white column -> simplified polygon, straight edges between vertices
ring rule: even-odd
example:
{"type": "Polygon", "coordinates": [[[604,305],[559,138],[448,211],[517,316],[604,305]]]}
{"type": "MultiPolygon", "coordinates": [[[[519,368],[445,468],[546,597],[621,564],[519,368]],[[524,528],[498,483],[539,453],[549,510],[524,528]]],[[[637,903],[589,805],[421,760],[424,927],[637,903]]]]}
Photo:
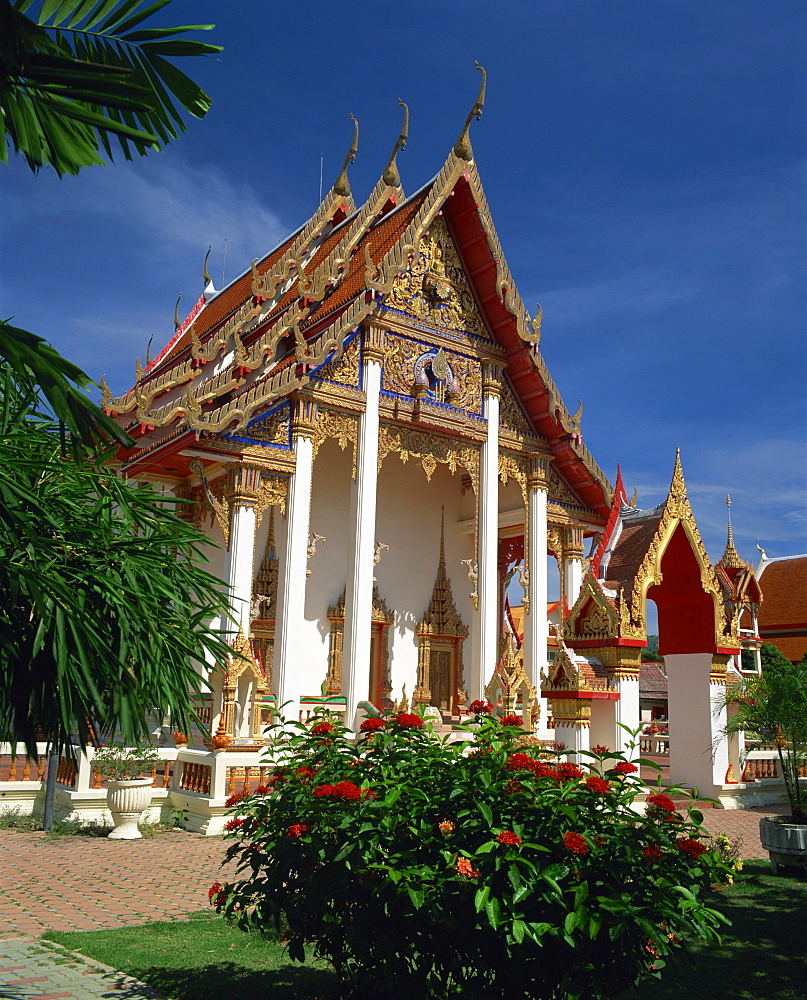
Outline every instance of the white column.
{"type": "Polygon", "coordinates": [[[255,523],[255,508],[250,504],[237,503],[233,506],[231,516],[229,545],[225,558],[225,579],[233,608],[233,617],[225,616],[222,620],[222,631],[225,638],[232,639],[239,631],[239,627],[247,636],[249,629],[249,609],[252,596],[253,579],[255,523]]]}
{"type": "Polygon", "coordinates": [[[638,744],[632,751],[627,745],[633,738],[621,725],[627,726],[633,731],[640,725],[639,674],[625,673],[616,678],[616,688],[620,696],[618,701],[614,702],[614,717],[615,723],[613,741],[609,745],[615,750],[623,752],[628,759],[638,758],[639,754],[638,744]]]}
{"type": "MultiPolygon", "coordinates": [[[[529,576],[528,586],[529,610],[524,619],[524,666],[530,683],[540,692],[542,672],[547,669],[548,620],[547,615],[548,584],[547,577],[547,495],[544,476],[534,476],[529,479],[528,506],[528,548],[527,557],[529,576]]],[[[538,730],[545,731],[548,714],[546,698],[539,701],[541,710],[538,730]]]]}
{"type": "Polygon", "coordinates": [[[563,539],[563,589],[568,609],[571,609],[578,597],[582,587],[583,577],[582,573],[583,563],[583,533],[581,528],[575,525],[571,525],[565,529],[563,539]]]}
{"type": "Polygon", "coordinates": [[[299,716],[300,682],[298,637],[302,634],[305,616],[306,577],[313,462],[313,429],[315,417],[315,405],[307,401],[298,407],[301,418],[294,428],[295,471],[290,481],[287,505],[285,552],[280,569],[274,664],[274,681],[278,708],[288,721],[297,721],[299,716]]]}
{"type": "Polygon", "coordinates": [[[723,785],[729,762],[728,742],[719,736],[726,723],[725,690],[723,683],[713,683],[711,676],[713,666],[711,653],[667,654],[665,659],[668,681],[668,714],[670,721],[670,778],[673,783],[680,782],[688,787],[697,786],[701,795],[710,796],[723,785]]]}
{"type": "MultiPolygon", "coordinates": [[[[566,721],[555,723],[554,737],[557,742],[565,744],[565,751],[588,751],[590,747],[590,730],[588,725],[575,725],[566,721]]],[[[575,756],[568,758],[574,761],[575,756]]]]}
{"type": "Polygon", "coordinates": [[[366,342],[363,366],[363,383],[366,397],[365,408],[360,418],[356,480],[351,491],[351,518],[353,526],[352,562],[349,569],[346,587],[343,651],[343,691],[347,698],[347,725],[354,725],[358,702],[368,699],[369,690],[373,584],[378,464],[379,402],[382,366],[380,360],[366,342]]]}
{"type": "Polygon", "coordinates": [[[479,538],[478,543],[478,577],[477,581],[478,607],[475,615],[474,644],[472,651],[471,674],[468,694],[471,700],[481,699],[487,682],[493,671],[497,660],[498,620],[498,456],[499,399],[498,381],[494,373],[487,373],[484,383],[484,410],[487,422],[487,435],[481,450],[478,505],[479,538]]]}

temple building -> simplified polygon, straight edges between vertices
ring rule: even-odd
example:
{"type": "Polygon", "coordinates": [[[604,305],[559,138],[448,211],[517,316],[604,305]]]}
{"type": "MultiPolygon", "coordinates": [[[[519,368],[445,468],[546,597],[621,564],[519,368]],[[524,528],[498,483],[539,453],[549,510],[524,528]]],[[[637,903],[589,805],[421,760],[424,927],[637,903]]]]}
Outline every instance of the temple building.
{"type": "MultiPolygon", "coordinates": [[[[144,367],[137,361],[135,387],[119,398],[106,391],[103,403],[136,440],[136,447],[119,455],[123,474],[155,480],[190,503],[182,509],[209,536],[211,568],[229,587],[237,611],[222,626],[253,662],[216,681],[209,726],[244,748],[259,737],[258,703],[282,705],[286,718],[307,719],[315,705],[327,703],[352,726],[364,714],[409,701],[449,718],[488,691],[521,708],[537,733],[557,732],[570,748],[585,748],[589,740],[624,747],[622,724],[639,725],[639,655],[646,642],[646,599],[657,601],[668,668],[670,711],[700,754],[715,734],[714,710],[730,659],[739,652],[738,612],[706,556],[690,508],[678,458],[668,499],[648,512],[629,505],[620,479],[612,485],[582,442],[581,413],[568,411],[540,353],[540,311],[531,319],[515,286],[491,217],[471,147],[468,128],[484,106],[484,75],[479,97],[438,175],[412,195],[404,195],[396,159],[407,138],[407,118],[381,177],[364,204],[354,203],[347,170],[357,151],[358,127],[343,169],[311,219],[220,291],[210,281],[171,341],[144,367]],[[523,588],[517,644],[505,594],[515,576],[523,588]],[[557,564],[557,588],[548,584],[548,554],[557,564]],[[560,591],[560,602],[548,604],[548,590],[560,591]],[[550,637],[549,606],[557,618],[550,637]]],[[[685,779],[721,785],[727,767],[724,754],[685,779]]]]}

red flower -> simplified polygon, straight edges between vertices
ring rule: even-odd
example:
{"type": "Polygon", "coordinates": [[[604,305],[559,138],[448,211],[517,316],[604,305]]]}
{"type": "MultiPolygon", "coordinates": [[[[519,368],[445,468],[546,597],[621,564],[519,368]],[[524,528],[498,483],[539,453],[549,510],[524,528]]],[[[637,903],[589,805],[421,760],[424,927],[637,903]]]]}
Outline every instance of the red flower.
{"type": "Polygon", "coordinates": [[[615,766],[614,770],[621,775],[626,775],[631,773],[635,773],[638,769],[635,765],[627,761],[621,761],[615,766]]]}
{"type": "Polygon", "coordinates": [[[294,773],[299,776],[301,780],[305,780],[312,777],[316,775],[317,770],[308,766],[303,766],[296,769],[294,773]]]}
{"type": "Polygon", "coordinates": [[[470,861],[464,857],[459,857],[456,864],[456,869],[458,873],[469,878],[476,878],[480,877],[481,873],[473,867],[470,861]]]}
{"type": "Polygon", "coordinates": [[[354,801],[360,799],[362,795],[361,789],[351,781],[342,781],[333,787],[331,794],[335,797],[344,799],[350,801],[354,801]]]}
{"type": "Polygon", "coordinates": [[[508,794],[515,794],[520,793],[524,790],[522,785],[517,781],[512,780],[506,783],[505,790],[508,794]]]}
{"type": "Polygon", "coordinates": [[[549,778],[555,780],[559,780],[559,773],[551,765],[544,761],[538,761],[533,762],[532,770],[535,775],[540,778],[549,778]]]}
{"type": "Polygon", "coordinates": [[[333,795],[334,790],[334,786],[326,784],[318,786],[313,790],[313,795],[317,797],[324,797],[333,795]]]}
{"type": "Polygon", "coordinates": [[[270,794],[273,790],[269,787],[265,785],[259,785],[255,790],[255,795],[263,795],[270,794]]]}
{"type": "Polygon", "coordinates": [[[664,794],[657,794],[647,797],[648,813],[659,812],[666,814],[674,813],[676,808],[674,803],[671,798],[664,794]]]}
{"type": "Polygon", "coordinates": [[[224,832],[230,832],[235,831],[240,829],[244,822],[243,818],[234,818],[225,823],[224,828],[224,832]]]}
{"type": "Polygon", "coordinates": [[[224,890],[217,895],[213,901],[214,904],[217,908],[223,906],[226,901],[227,894],[224,890]]]}
{"type": "Polygon", "coordinates": [[[681,838],[676,841],[676,846],[684,853],[695,859],[706,853],[707,849],[702,843],[690,838],[681,838]]]}
{"type": "Polygon", "coordinates": [[[500,720],[502,726],[508,726],[519,727],[523,725],[523,720],[518,714],[508,714],[500,720]]]}
{"type": "Polygon", "coordinates": [[[367,732],[372,732],[385,727],[386,725],[385,721],[378,717],[369,717],[364,719],[360,725],[360,731],[367,732]]]}
{"type": "Polygon", "coordinates": [[[517,752],[510,755],[507,760],[505,766],[506,770],[513,771],[525,770],[530,771],[534,769],[536,762],[526,754],[522,752],[517,752]]]}
{"type": "Polygon", "coordinates": [[[298,838],[308,831],[309,827],[305,824],[296,823],[289,826],[287,830],[287,837],[292,838],[298,838]]]}
{"type": "Polygon", "coordinates": [[[311,729],[311,734],[315,736],[322,736],[336,731],[336,727],[332,724],[328,722],[320,722],[311,729]]]}
{"type": "Polygon", "coordinates": [[[598,744],[591,748],[591,752],[600,755],[604,755],[610,753],[610,748],[606,746],[598,744]]]}
{"type": "Polygon", "coordinates": [[[589,790],[602,794],[607,793],[610,789],[609,783],[605,780],[596,776],[590,776],[586,781],[586,785],[589,790]]]}
{"type": "Polygon", "coordinates": [[[210,902],[212,902],[214,896],[218,895],[223,889],[222,884],[218,882],[214,882],[210,888],[208,892],[208,897],[210,902]]]}
{"type": "Polygon", "coordinates": [[[597,846],[604,846],[607,842],[607,838],[602,835],[595,835],[594,839],[597,846]]]}
{"type": "Polygon", "coordinates": [[[513,831],[503,830],[497,836],[497,842],[501,844],[507,845],[520,846],[522,843],[522,839],[516,835],[513,831]]]}
{"type": "Polygon", "coordinates": [[[362,793],[363,797],[368,798],[378,799],[378,796],[376,792],[369,788],[365,788],[362,793]]]}
{"type": "Polygon", "coordinates": [[[394,721],[403,728],[419,728],[423,726],[423,719],[418,715],[411,713],[400,712],[398,715],[394,717],[394,721]]]}
{"type": "Polygon", "coordinates": [[[564,847],[572,853],[583,855],[589,853],[590,848],[583,836],[575,832],[568,832],[564,834],[563,841],[564,847]]]}
{"type": "Polygon", "coordinates": [[[581,768],[574,764],[569,762],[562,762],[557,769],[558,776],[561,781],[566,781],[583,778],[584,774],[581,768]]]}
{"type": "Polygon", "coordinates": [[[468,706],[468,712],[475,714],[489,714],[493,707],[491,702],[486,700],[473,700],[468,706]]]}
{"type": "Polygon", "coordinates": [[[660,861],[662,857],[662,852],[660,846],[654,843],[643,848],[643,853],[648,862],[652,863],[656,863],[660,861]]]}
{"type": "Polygon", "coordinates": [[[243,791],[230,795],[225,802],[225,807],[229,808],[232,807],[245,798],[248,793],[243,791]]]}

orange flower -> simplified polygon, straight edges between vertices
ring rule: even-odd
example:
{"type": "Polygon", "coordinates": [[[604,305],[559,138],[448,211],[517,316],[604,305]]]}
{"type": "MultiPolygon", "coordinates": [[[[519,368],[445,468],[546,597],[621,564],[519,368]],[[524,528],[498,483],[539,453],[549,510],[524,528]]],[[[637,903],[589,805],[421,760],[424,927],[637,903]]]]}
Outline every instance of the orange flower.
{"type": "Polygon", "coordinates": [[[457,862],[456,869],[458,873],[469,878],[476,878],[480,877],[481,873],[473,867],[470,861],[464,857],[460,857],[457,862]]]}
{"type": "Polygon", "coordinates": [[[455,829],[455,825],[451,820],[443,819],[438,825],[439,831],[445,835],[452,833],[455,829]]]}

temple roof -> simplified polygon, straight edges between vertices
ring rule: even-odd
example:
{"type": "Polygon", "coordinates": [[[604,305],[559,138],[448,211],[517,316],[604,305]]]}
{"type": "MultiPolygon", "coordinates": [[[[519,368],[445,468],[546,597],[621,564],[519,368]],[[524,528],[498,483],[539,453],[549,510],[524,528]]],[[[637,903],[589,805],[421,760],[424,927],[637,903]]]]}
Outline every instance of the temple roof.
{"type": "Polygon", "coordinates": [[[761,606],[758,619],[760,636],[765,640],[772,641],[790,660],[799,661],[807,652],[807,554],[769,559],[763,562],[758,572],[760,584],[764,589],[764,602],[761,606]]]}
{"type": "Polygon", "coordinates": [[[442,216],[460,259],[490,338],[490,350],[502,357],[509,380],[537,435],[546,439],[557,470],[587,507],[605,517],[611,508],[611,485],[582,442],[579,413],[570,416],[538,350],[540,315],[531,320],[516,289],[497,238],[468,138],[469,121],[480,112],[484,87],[458,141],[438,175],[408,199],[403,198],[394,161],[400,138],[384,174],[365,203],[357,209],[341,183],[336,183],[312,218],[212,298],[202,296],[184,323],[144,373],[139,367],[136,387],[116,400],[107,391],[103,403],[139,441],[139,448],[121,458],[130,463],[186,428],[208,434],[232,431],[247,424],[311,378],[308,374],[341,350],[345,337],[381,308],[395,278],[407,270],[422,238],[438,215],[442,216]]]}

